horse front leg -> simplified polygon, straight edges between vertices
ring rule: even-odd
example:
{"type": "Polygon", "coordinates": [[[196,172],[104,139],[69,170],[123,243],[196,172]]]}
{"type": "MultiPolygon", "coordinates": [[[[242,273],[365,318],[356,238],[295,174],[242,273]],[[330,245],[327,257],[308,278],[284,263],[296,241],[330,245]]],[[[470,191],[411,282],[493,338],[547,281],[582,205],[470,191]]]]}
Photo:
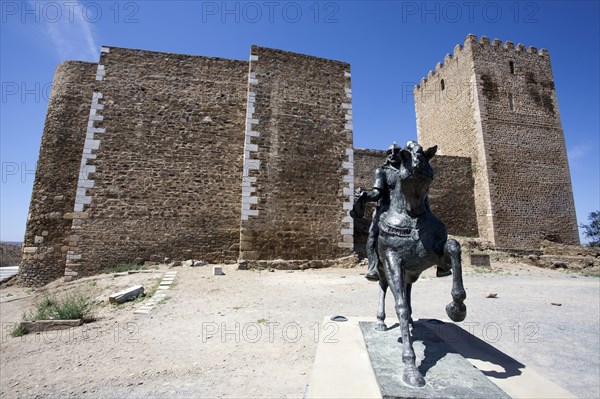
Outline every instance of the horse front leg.
{"type": "Polygon", "coordinates": [[[395,298],[395,308],[400,324],[400,328],[402,336],[402,341],[403,349],[402,360],[404,364],[403,380],[405,384],[414,387],[421,387],[425,385],[425,381],[423,377],[416,367],[416,357],[410,337],[409,324],[411,317],[407,293],[408,293],[406,280],[401,259],[391,251],[386,251],[386,265],[387,271],[386,275],[389,276],[388,283],[391,288],[395,298]]]}
{"type": "Polygon", "coordinates": [[[377,323],[375,329],[378,331],[386,331],[387,327],[384,321],[386,317],[385,310],[385,302],[386,292],[389,285],[384,277],[379,280],[380,292],[379,302],[378,306],[377,315],[377,323]]]}
{"type": "Polygon", "coordinates": [[[453,277],[453,283],[451,293],[453,300],[446,307],[446,313],[451,320],[455,322],[461,322],[466,318],[467,310],[464,301],[466,298],[466,293],[463,284],[462,278],[461,255],[461,251],[460,244],[455,240],[451,239],[446,242],[444,247],[445,255],[450,259],[453,277]]]}

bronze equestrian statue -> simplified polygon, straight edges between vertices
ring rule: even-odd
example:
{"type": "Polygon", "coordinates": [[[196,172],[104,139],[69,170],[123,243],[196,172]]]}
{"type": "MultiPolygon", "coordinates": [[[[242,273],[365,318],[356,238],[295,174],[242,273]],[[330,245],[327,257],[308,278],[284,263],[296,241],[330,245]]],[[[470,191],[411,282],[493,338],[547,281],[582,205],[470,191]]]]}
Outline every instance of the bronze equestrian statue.
{"type": "Polygon", "coordinates": [[[389,148],[386,163],[376,170],[374,187],[371,191],[361,193],[354,205],[351,215],[355,217],[362,217],[366,201],[378,202],[378,208],[373,223],[378,225],[369,230],[377,233],[370,245],[376,242],[376,257],[377,273],[381,290],[377,316],[377,330],[386,330],[385,319],[385,296],[389,285],[395,298],[395,309],[399,320],[402,337],[404,370],[403,381],[409,386],[420,387],[425,385],[425,381],[415,365],[415,355],[410,338],[409,324],[412,324],[411,293],[412,284],[416,282],[422,272],[433,265],[438,265],[437,276],[453,275],[453,283],[451,293],[453,300],[446,307],[446,312],[450,319],[456,322],[464,321],[466,314],[466,307],[463,303],[466,297],[462,280],[460,244],[455,240],[448,239],[446,226],[431,212],[428,202],[428,191],[433,178],[433,171],[429,162],[437,152],[437,146],[424,150],[417,142],[409,141],[405,148],[401,149],[394,145],[389,148]]]}

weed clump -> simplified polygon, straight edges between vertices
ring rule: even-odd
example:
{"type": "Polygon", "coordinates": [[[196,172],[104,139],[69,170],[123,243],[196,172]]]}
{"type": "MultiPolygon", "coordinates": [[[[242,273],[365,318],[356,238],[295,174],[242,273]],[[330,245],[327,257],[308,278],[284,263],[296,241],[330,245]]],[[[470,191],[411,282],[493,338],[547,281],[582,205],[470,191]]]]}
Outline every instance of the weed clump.
{"type": "Polygon", "coordinates": [[[14,326],[15,327],[11,330],[10,335],[13,337],[20,337],[26,334],[27,334],[27,330],[24,324],[23,323],[19,323],[14,326]]]}
{"type": "Polygon", "coordinates": [[[94,313],[94,304],[91,298],[82,293],[71,293],[60,299],[57,298],[47,297],[35,304],[35,310],[30,315],[29,319],[34,321],[37,320],[72,320],[81,319],[85,322],[90,322],[95,320],[94,313]]]}

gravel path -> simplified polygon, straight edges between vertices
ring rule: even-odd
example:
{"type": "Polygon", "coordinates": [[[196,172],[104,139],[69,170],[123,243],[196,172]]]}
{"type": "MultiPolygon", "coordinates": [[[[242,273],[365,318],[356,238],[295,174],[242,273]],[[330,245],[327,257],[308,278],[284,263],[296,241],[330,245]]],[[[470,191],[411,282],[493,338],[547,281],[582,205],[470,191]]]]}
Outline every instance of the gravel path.
{"type": "MultiPolygon", "coordinates": [[[[328,338],[319,332],[322,319],[326,315],[374,316],[377,303],[377,285],[363,279],[364,268],[293,271],[236,271],[232,265],[224,265],[225,276],[211,276],[211,266],[197,268],[177,267],[177,277],[163,300],[147,314],[133,314],[140,302],[116,306],[103,304],[98,311],[98,321],[70,330],[14,338],[8,335],[9,330],[44,292],[11,287],[0,290],[0,299],[32,293],[20,300],[0,302],[2,333],[0,361],[0,397],[302,397],[310,376],[317,343],[336,336],[334,330],[328,338]]],[[[469,313],[462,327],[576,395],[585,398],[600,397],[600,279],[521,265],[494,263],[492,271],[467,269],[464,277],[469,313]],[[497,299],[484,298],[486,292],[498,293],[497,299]]],[[[153,273],[122,276],[103,275],[70,283],[55,282],[46,288],[51,292],[84,290],[105,303],[110,293],[134,284],[156,287],[168,268],[153,273]]],[[[439,279],[428,273],[413,288],[413,317],[447,319],[443,308],[450,300],[451,278],[439,279]]],[[[388,325],[394,324],[395,318],[390,294],[387,305],[388,325]]]]}

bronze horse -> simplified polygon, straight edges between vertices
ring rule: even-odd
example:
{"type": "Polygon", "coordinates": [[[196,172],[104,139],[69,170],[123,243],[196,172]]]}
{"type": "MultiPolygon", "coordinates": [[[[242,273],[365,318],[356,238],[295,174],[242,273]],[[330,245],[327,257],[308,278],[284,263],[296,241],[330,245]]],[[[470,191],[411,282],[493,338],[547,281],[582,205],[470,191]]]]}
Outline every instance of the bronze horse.
{"type": "Polygon", "coordinates": [[[433,265],[438,265],[438,276],[453,274],[452,301],[446,307],[446,312],[450,319],[456,322],[464,321],[466,314],[464,302],[466,295],[462,280],[460,244],[456,240],[448,239],[446,226],[432,213],[428,203],[428,191],[433,178],[433,171],[428,161],[435,155],[437,145],[426,150],[412,140],[406,147],[389,156],[385,165],[376,172],[376,180],[380,181],[371,192],[361,194],[354,209],[364,209],[364,202],[384,199],[385,207],[379,215],[377,245],[377,253],[379,257],[380,297],[377,315],[377,330],[386,330],[385,319],[385,295],[389,285],[395,299],[395,308],[400,324],[403,349],[402,359],[404,364],[403,381],[409,386],[420,387],[425,385],[425,381],[415,364],[415,355],[410,338],[409,324],[412,324],[411,293],[412,284],[416,282],[422,272],[433,265]]]}

